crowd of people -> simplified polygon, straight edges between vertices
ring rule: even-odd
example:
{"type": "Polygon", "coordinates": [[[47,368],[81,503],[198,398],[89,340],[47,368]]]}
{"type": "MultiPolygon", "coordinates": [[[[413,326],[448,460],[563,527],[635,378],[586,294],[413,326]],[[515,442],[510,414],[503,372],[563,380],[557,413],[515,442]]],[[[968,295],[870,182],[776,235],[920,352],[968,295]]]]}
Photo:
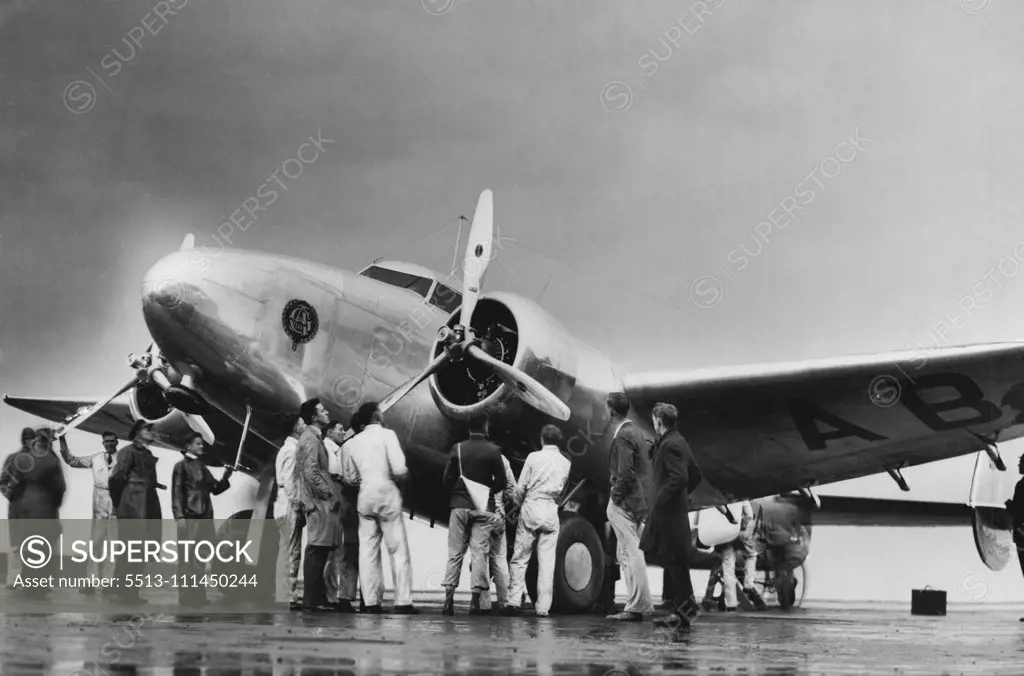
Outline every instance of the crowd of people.
{"type": "MultiPolygon", "coordinates": [[[[381,613],[384,587],[381,547],[389,554],[395,589],[394,614],[415,614],[419,612],[412,602],[412,566],[403,514],[403,494],[409,482],[406,460],[397,435],[382,424],[380,408],[374,401],[363,404],[352,417],[348,431],[332,419],[318,398],[303,403],[298,416],[287,421],[289,433],[274,462],[278,492],[275,513],[280,533],[278,601],[288,602],[293,610],[352,613],[357,612],[381,613]],[[300,567],[302,571],[301,598],[298,591],[300,567]]],[[[535,607],[538,614],[546,614],[551,604],[555,544],[558,530],[558,500],[568,477],[570,464],[560,451],[561,430],[550,424],[541,431],[542,448],[529,456],[517,484],[508,461],[500,447],[488,440],[488,420],[483,417],[470,420],[470,438],[452,448],[443,483],[451,497],[448,565],[443,583],[446,593],[443,614],[454,615],[454,599],[467,549],[471,551],[472,613],[481,613],[480,596],[488,591],[493,577],[498,594],[498,609],[511,614],[518,610],[525,593],[526,570],[536,540],[540,563],[539,596],[535,607]],[[512,512],[517,520],[516,551],[509,566],[504,525],[512,512]]]]}
{"type": "MultiPolygon", "coordinates": [[[[397,435],[383,425],[379,405],[365,402],[354,414],[347,431],[317,399],[310,399],[287,422],[287,436],[275,459],[276,501],[273,512],[279,529],[277,600],[298,611],[381,613],[384,587],[381,545],[390,558],[395,594],[393,613],[414,614],[412,565],[403,514],[403,494],[410,484],[406,459],[397,435]]],[[[445,615],[455,614],[455,597],[467,549],[470,554],[471,587],[470,614],[489,612],[491,583],[498,598],[492,610],[507,615],[519,615],[524,604],[527,567],[535,551],[538,559],[535,612],[541,617],[551,612],[560,505],[570,470],[561,432],[554,424],[542,427],[539,449],[529,454],[517,480],[503,448],[489,439],[489,419],[480,416],[469,421],[469,437],[450,448],[442,483],[450,498],[447,566],[443,582],[445,615]],[[506,541],[514,536],[511,558],[506,541]]],[[[610,480],[606,513],[627,593],[625,607],[607,616],[614,621],[641,621],[654,611],[647,575],[648,563],[665,568],[669,613],[656,622],[687,625],[696,607],[690,573],[691,544],[689,495],[703,476],[676,424],[678,413],[674,406],[660,402],[651,411],[656,440],[652,446],[637,423],[629,418],[630,402],[624,393],[611,393],[607,399],[611,438],[608,461],[610,480]]],[[[131,430],[130,443],[118,450],[115,433],[103,433],[103,451],[86,457],[71,455],[62,431],[24,429],[21,449],[6,459],[0,479],[0,491],[10,502],[12,541],[19,541],[18,519],[57,519],[67,486],[53,444],[59,442],[61,458],[72,468],[91,469],[93,480],[93,541],[114,537],[118,520],[131,519],[160,524],[161,515],[155,457],[147,446],[154,440],[152,424],[139,420],[131,430]]],[[[172,474],[171,502],[180,537],[194,540],[214,538],[212,497],[229,488],[232,467],[216,480],[201,458],[207,446],[198,432],[190,437],[172,474]]],[[[210,604],[202,588],[181,588],[180,603],[194,608],[210,604]]],[[[125,602],[139,603],[138,588],[113,590],[125,602]]],[[[132,564],[118,560],[116,575],[136,573],[132,564]]],[[[185,573],[202,574],[201,564],[184,565],[185,573]]],[[[734,607],[734,593],[726,601],[734,607]]]]}
{"type": "MultiPolygon", "coordinates": [[[[276,458],[278,500],[275,510],[280,530],[280,601],[288,601],[293,609],[320,612],[358,612],[380,613],[383,585],[380,554],[382,541],[391,559],[395,591],[394,613],[418,613],[411,601],[412,570],[402,511],[402,494],[408,483],[407,464],[396,434],[382,425],[380,410],[374,402],[364,404],[353,417],[347,432],[316,399],[304,403],[299,416],[288,422],[289,435],[276,458]],[[300,566],[304,577],[302,599],[297,592],[300,566]],[[302,551],[303,529],[308,543],[302,551]]],[[[470,555],[471,591],[469,615],[486,613],[492,582],[498,599],[490,610],[505,615],[520,615],[524,604],[527,568],[535,551],[537,556],[536,615],[545,617],[551,611],[559,526],[559,507],[571,469],[559,428],[547,424],[540,433],[540,449],[529,454],[517,480],[504,450],[489,438],[489,421],[485,416],[469,420],[469,437],[450,448],[442,484],[449,495],[448,560],[442,584],[445,591],[443,615],[455,615],[455,598],[467,550],[470,555]],[[510,533],[515,538],[510,559],[506,543],[510,533]]],[[[701,482],[702,474],[677,426],[678,411],[665,402],[654,406],[652,420],[658,439],[652,446],[629,415],[630,402],[623,393],[612,393],[607,400],[610,425],[608,520],[617,543],[617,556],[628,593],[625,608],[608,616],[615,621],[640,621],[655,611],[647,580],[647,563],[663,566],[671,589],[670,613],[654,621],[662,624],[687,625],[697,609],[690,577],[689,493],[701,482]]]]}

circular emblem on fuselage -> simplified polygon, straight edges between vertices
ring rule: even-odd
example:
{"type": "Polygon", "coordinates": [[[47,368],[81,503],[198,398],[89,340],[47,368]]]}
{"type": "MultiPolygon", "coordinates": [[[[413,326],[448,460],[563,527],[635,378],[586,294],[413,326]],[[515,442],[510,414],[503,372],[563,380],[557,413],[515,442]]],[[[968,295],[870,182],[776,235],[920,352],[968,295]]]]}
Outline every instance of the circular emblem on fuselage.
{"type": "Polygon", "coordinates": [[[319,323],[318,314],[311,304],[303,300],[293,299],[285,305],[282,315],[282,322],[285,333],[293,340],[293,352],[300,343],[307,343],[315,337],[319,329],[319,323]]]}

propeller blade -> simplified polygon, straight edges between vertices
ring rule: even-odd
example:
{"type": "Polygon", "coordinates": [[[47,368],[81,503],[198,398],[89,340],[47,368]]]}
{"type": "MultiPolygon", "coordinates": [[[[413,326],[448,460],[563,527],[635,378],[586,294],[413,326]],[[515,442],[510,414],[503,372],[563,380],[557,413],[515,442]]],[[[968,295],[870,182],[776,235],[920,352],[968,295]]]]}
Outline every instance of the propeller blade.
{"type": "Polygon", "coordinates": [[[428,367],[421,373],[390,393],[379,405],[381,413],[385,412],[403,398],[418,385],[428,378],[450,360],[450,356],[447,350],[436,357],[428,367]]]}
{"type": "Polygon", "coordinates": [[[139,381],[138,376],[125,384],[112,395],[105,400],[97,403],[89,409],[69,423],[61,428],[57,434],[58,437],[63,436],[68,432],[75,429],[98,412],[105,406],[113,400],[136,385],[139,381]]]}
{"type": "Polygon", "coordinates": [[[216,438],[211,428],[202,416],[181,412],[184,418],[189,427],[202,436],[205,442],[210,445],[215,444],[216,438]]]}
{"type": "Polygon", "coordinates": [[[570,416],[570,408],[536,380],[525,373],[491,356],[477,346],[472,346],[467,350],[471,356],[493,367],[498,375],[514,394],[532,406],[558,420],[567,421],[570,416]]]}
{"type": "Polygon", "coordinates": [[[486,188],[480,195],[472,223],[463,265],[463,297],[459,323],[463,326],[469,327],[488,265],[492,259],[493,237],[493,192],[486,188]]]}

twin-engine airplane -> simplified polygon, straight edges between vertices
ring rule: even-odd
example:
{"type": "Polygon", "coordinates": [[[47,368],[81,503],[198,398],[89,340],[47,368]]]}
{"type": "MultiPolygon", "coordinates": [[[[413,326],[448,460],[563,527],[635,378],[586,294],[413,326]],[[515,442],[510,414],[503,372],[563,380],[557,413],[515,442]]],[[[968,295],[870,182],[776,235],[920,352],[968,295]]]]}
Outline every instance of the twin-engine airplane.
{"type": "Polygon", "coordinates": [[[248,251],[195,249],[190,234],[180,250],[155,263],[142,282],[142,310],[153,342],[145,353],[128,357],[135,375],[111,397],[97,401],[4,397],[9,406],[95,434],[109,428],[124,439],[135,419],[152,420],[161,446],[180,448],[187,433],[199,430],[212,447],[213,463],[237,464],[261,482],[252,516],[267,517],[274,457],[285,435],[282,420],[308,398],[318,395],[334,417],[346,422],[362,401],[381,400],[386,422],[401,438],[412,476],[407,505],[411,515],[446,523],[448,499],[440,485],[448,448],[466,436],[465,421],[476,413],[492,414],[492,432],[516,466],[538,443],[540,427],[555,420],[562,428],[573,467],[564,502],[556,572],[556,604],[564,610],[588,609],[600,593],[604,570],[603,527],[608,478],[606,394],[624,390],[634,406],[633,417],[653,439],[650,412],[656,401],[672,402],[681,412],[680,426],[705,474],[692,499],[694,509],[721,509],[739,500],[803,490],[810,501],[813,486],[887,471],[904,487],[901,468],[980,451],[972,495],[991,496],[971,504],[979,553],[989,567],[1002,568],[1011,554],[994,463],[1003,467],[995,444],[1024,434],[1024,342],[938,349],[926,356],[910,352],[731,368],[622,374],[608,358],[579,339],[536,303],[510,292],[481,293],[480,288],[494,253],[492,192],[486,189],[479,198],[464,261],[461,294],[447,278],[413,264],[376,262],[357,274],[298,259],[248,251]],[[127,404],[114,400],[127,391],[127,404]]]}

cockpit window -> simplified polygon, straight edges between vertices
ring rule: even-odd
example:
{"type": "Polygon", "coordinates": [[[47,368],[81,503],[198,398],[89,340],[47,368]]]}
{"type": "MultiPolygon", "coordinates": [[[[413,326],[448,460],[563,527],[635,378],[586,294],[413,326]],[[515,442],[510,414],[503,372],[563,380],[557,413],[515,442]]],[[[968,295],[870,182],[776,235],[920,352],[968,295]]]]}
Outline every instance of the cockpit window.
{"type": "Polygon", "coordinates": [[[438,307],[445,312],[450,313],[454,311],[462,302],[462,297],[460,293],[438,282],[429,300],[430,303],[438,307]]]}
{"type": "Polygon", "coordinates": [[[408,289],[413,291],[425,298],[430,290],[433,280],[415,275],[396,271],[376,266],[371,266],[360,274],[370,278],[390,285],[408,289]]]}

